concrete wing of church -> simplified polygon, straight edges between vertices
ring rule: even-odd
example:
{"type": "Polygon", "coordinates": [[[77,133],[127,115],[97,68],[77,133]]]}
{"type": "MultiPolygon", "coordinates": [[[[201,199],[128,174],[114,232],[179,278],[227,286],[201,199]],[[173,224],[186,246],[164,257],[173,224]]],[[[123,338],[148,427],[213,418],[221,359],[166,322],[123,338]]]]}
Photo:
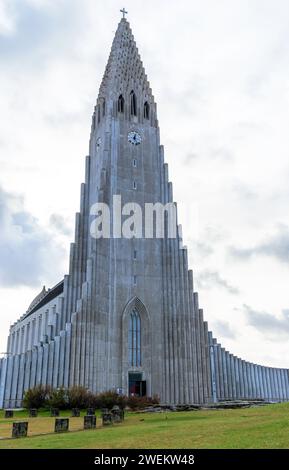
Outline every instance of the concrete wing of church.
{"type": "Polygon", "coordinates": [[[164,161],[164,148],[160,144],[157,107],[128,21],[124,17],[120,22],[114,39],[92,119],[89,152],[85,164],[85,181],[81,187],[80,211],[76,214],[75,241],[71,244],[69,274],[52,289],[42,291],[31,304],[28,310],[10,329],[6,357],[0,360],[0,407],[20,407],[26,390],[40,384],[56,387],[85,386],[94,393],[113,389],[125,394],[158,395],[163,403],[177,404],[194,403],[208,403],[226,399],[261,399],[280,401],[289,399],[289,373],[287,369],[270,368],[245,361],[227,351],[219,344],[210,331],[199,306],[198,294],[194,291],[192,271],[188,269],[187,249],[182,246],[181,232],[176,219],[176,236],[159,238],[113,236],[108,238],[91,237],[91,208],[97,203],[105,203],[111,208],[119,195],[122,204],[136,203],[143,209],[146,203],[173,203],[172,185],[169,181],[167,165],[164,161]]]}

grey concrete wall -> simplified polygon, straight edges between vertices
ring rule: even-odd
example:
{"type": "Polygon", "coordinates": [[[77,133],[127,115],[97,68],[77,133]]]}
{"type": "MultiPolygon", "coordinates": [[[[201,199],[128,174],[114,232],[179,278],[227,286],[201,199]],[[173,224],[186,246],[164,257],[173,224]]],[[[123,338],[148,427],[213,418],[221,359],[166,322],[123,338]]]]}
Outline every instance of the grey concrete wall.
{"type": "MultiPolygon", "coordinates": [[[[289,374],[288,369],[282,369],[266,367],[247,362],[236,357],[231,354],[219,345],[209,331],[208,338],[211,353],[210,356],[211,365],[214,369],[215,387],[215,392],[217,401],[232,399],[262,399],[272,401],[288,401],[289,397],[288,378],[289,374]]],[[[212,396],[214,396],[214,390],[212,386],[212,396]]]]}

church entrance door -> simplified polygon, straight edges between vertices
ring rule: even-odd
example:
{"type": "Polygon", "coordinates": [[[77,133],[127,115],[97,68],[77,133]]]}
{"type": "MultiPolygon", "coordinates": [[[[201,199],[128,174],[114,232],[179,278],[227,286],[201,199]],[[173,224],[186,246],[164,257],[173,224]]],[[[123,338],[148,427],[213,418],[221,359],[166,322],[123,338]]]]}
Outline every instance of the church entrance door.
{"type": "Polygon", "coordinates": [[[146,396],[146,381],[142,380],[142,373],[138,373],[130,372],[128,377],[129,379],[129,395],[140,396],[140,397],[145,396],[146,396]]]}

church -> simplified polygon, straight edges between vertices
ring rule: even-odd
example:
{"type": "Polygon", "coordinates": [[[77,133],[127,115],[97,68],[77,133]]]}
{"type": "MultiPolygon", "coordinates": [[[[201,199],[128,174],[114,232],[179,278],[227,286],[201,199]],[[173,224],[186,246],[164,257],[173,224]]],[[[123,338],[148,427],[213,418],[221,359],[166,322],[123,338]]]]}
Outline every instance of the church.
{"type": "Polygon", "coordinates": [[[96,237],[91,234],[91,224],[97,212],[91,210],[97,203],[112,207],[115,196],[120,196],[123,204],[144,208],[148,204],[174,205],[172,185],[160,140],[157,106],[129,24],[123,10],[123,17],[118,25],[92,117],[88,156],[85,161],[85,179],[80,192],[80,208],[75,221],[75,238],[70,248],[69,272],[53,288],[42,290],[32,302],[27,310],[10,328],[6,356],[0,362],[0,408],[21,407],[24,391],[39,384],[48,385],[56,388],[80,385],[95,393],[116,389],[119,394],[158,395],[162,403],[174,404],[211,403],[223,400],[244,399],[289,400],[289,371],[250,363],[225,350],[209,330],[199,303],[198,294],[194,290],[193,274],[189,268],[187,250],[182,244],[181,230],[176,217],[174,237],[168,235],[168,219],[165,214],[163,237],[125,236],[96,237]]]}

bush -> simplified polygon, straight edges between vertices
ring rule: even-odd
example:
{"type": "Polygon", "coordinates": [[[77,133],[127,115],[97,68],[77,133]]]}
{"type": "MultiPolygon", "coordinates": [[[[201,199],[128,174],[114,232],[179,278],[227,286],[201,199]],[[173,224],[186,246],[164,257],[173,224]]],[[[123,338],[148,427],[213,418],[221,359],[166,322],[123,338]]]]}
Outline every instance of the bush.
{"type": "Polygon", "coordinates": [[[160,402],[160,397],[158,395],[154,395],[151,397],[147,397],[148,405],[151,404],[149,405],[159,404],[160,402]]]}
{"type": "Polygon", "coordinates": [[[116,392],[111,390],[112,391],[103,392],[96,395],[96,401],[95,399],[96,408],[105,408],[112,409],[113,407],[114,406],[119,404],[119,396],[116,392]]]}
{"type": "Polygon", "coordinates": [[[48,405],[52,408],[67,409],[69,408],[68,391],[62,388],[58,389],[53,389],[51,393],[48,401],[48,405]]]}
{"type": "Polygon", "coordinates": [[[146,397],[141,397],[132,395],[130,396],[129,396],[127,401],[127,405],[131,410],[142,409],[146,407],[147,403],[146,397]]]}
{"type": "Polygon", "coordinates": [[[90,391],[89,393],[86,388],[81,386],[75,386],[67,390],[67,392],[68,404],[69,408],[78,408],[82,409],[90,407],[93,407],[92,400],[93,396],[90,391]]]}
{"type": "Polygon", "coordinates": [[[97,395],[92,393],[93,392],[88,391],[87,394],[87,403],[86,407],[89,408],[97,409],[98,408],[98,404],[97,395]]]}
{"type": "Polygon", "coordinates": [[[32,408],[36,408],[37,409],[45,406],[46,405],[49,398],[51,391],[51,387],[39,385],[35,387],[26,391],[24,395],[23,402],[23,406],[28,409],[32,408]]]}
{"type": "Polygon", "coordinates": [[[159,404],[159,397],[155,395],[156,396],[151,397],[143,396],[145,397],[133,396],[128,397],[127,401],[127,405],[131,410],[142,409],[155,404],[159,404]]]}
{"type": "Polygon", "coordinates": [[[127,405],[128,397],[123,395],[118,395],[117,403],[116,403],[121,409],[125,409],[127,405]]]}
{"type": "Polygon", "coordinates": [[[150,397],[127,396],[119,395],[114,391],[112,390],[100,393],[96,395],[89,391],[85,387],[79,386],[75,386],[69,389],[60,388],[58,389],[52,389],[51,387],[38,385],[34,388],[27,391],[25,394],[23,401],[23,406],[26,408],[34,408],[47,407],[65,409],[80,408],[78,409],[93,408],[98,409],[105,408],[112,409],[116,404],[123,410],[127,405],[131,410],[142,409],[151,405],[159,403],[159,397],[156,396],[150,397]]]}

